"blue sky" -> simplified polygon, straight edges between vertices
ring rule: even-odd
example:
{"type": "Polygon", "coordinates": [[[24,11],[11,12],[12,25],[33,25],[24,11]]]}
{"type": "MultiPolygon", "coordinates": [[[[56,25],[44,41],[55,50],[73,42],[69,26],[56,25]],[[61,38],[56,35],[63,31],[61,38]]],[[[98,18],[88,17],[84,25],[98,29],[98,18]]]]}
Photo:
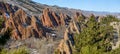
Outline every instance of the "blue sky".
{"type": "Polygon", "coordinates": [[[114,12],[120,12],[120,0],[33,0],[33,1],[44,4],[51,5],[56,5],[61,7],[65,7],[78,9],[92,11],[101,11],[114,12]]]}

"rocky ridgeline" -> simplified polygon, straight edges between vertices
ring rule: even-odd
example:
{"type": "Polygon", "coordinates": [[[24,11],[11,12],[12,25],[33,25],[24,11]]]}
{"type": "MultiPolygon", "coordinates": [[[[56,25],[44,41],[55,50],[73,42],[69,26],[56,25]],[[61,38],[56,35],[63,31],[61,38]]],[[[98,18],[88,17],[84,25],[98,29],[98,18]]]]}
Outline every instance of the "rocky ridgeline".
{"type": "Polygon", "coordinates": [[[59,15],[54,12],[49,10],[49,8],[47,8],[43,10],[43,13],[41,17],[41,20],[44,26],[51,27],[63,25],[67,24],[67,21],[68,23],[71,18],[68,16],[64,14],[60,13],[59,15]]]}
{"type": "Polygon", "coordinates": [[[4,26],[4,30],[3,28],[1,32],[3,32],[7,30],[8,28],[12,29],[12,38],[15,39],[25,39],[32,36],[39,37],[46,36],[47,28],[45,27],[56,27],[62,25],[68,25],[71,19],[72,18],[67,15],[62,13],[58,14],[53,11],[52,12],[49,8],[45,8],[43,11],[43,14],[39,16],[41,17],[35,16],[30,16],[23,10],[22,9],[15,6],[10,5],[6,3],[2,3],[1,1],[0,6],[0,13],[3,13],[0,15],[2,15],[5,21],[4,26]]]}
{"type": "Polygon", "coordinates": [[[9,5],[10,4],[2,3],[1,1],[0,5],[0,9],[1,7],[0,11],[2,14],[5,21],[4,26],[4,27],[1,32],[3,32],[7,30],[8,28],[12,29],[12,38],[15,39],[25,39],[32,36],[39,37],[45,36],[45,33],[43,29],[41,28],[43,27],[42,24],[41,24],[38,22],[36,21],[38,21],[35,16],[28,16],[25,12],[25,11],[17,7],[9,5]]]}
{"type": "Polygon", "coordinates": [[[5,26],[3,30],[5,30],[5,32],[8,28],[12,29],[12,38],[15,39],[25,39],[31,36],[33,36],[38,37],[43,36],[44,32],[41,28],[40,30],[41,27],[40,24],[39,24],[34,16],[31,17],[27,16],[25,12],[21,9],[18,10],[14,13],[10,13],[9,18],[7,18],[6,14],[4,18],[5,20],[5,26]]]}

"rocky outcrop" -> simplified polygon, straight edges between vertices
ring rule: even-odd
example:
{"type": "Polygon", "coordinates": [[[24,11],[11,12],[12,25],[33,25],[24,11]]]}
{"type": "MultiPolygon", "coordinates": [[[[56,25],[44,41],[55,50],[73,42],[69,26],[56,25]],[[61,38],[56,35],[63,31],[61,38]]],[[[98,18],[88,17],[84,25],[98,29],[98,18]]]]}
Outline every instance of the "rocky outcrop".
{"type": "Polygon", "coordinates": [[[54,26],[50,16],[50,13],[48,8],[47,7],[44,11],[43,9],[43,15],[40,17],[43,19],[41,19],[44,26],[50,27],[54,26]]]}
{"type": "Polygon", "coordinates": [[[17,9],[18,11],[18,7],[14,6],[11,5],[6,3],[0,2],[0,15],[3,15],[4,20],[8,20],[6,19],[10,17],[10,15],[9,17],[10,13],[14,13],[17,9]]]}
{"type": "Polygon", "coordinates": [[[65,25],[66,23],[65,19],[66,20],[69,21],[66,19],[70,18],[66,15],[61,13],[60,14],[56,14],[55,12],[50,10],[49,8],[45,8],[43,11],[43,13],[41,17],[42,24],[47,27],[53,27],[61,25],[65,25]]]}
{"type": "Polygon", "coordinates": [[[25,39],[30,37],[33,36],[37,38],[44,36],[45,36],[45,31],[43,31],[47,29],[42,30],[44,29],[42,29],[43,27],[39,21],[38,23],[39,18],[38,20],[35,16],[30,17],[32,16],[28,16],[28,14],[25,14],[27,13],[23,10],[18,8],[19,7],[13,6],[11,5],[6,3],[0,2],[0,12],[5,21],[4,22],[4,27],[1,31],[1,32],[5,32],[8,28],[12,30],[11,33],[12,33],[11,36],[12,39],[25,39]]]}
{"type": "Polygon", "coordinates": [[[120,22],[111,22],[110,25],[113,26],[114,30],[113,37],[113,42],[111,42],[112,46],[112,49],[116,49],[119,48],[120,44],[120,22]]]}
{"type": "Polygon", "coordinates": [[[12,29],[12,38],[15,39],[24,39],[28,38],[32,36],[39,37],[43,36],[44,31],[41,29],[39,28],[41,28],[37,22],[36,18],[34,16],[30,17],[28,17],[26,13],[21,9],[18,10],[14,13],[10,13],[9,17],[8,17],[5,15],[4,14],[5,24],[4,22],[5,26],[4,32],[5,31],[9,28],[12,29]]]}
{"type": "Polygon", "coordinates": [[[9,14],[10,13],[14,13],[17,9],[18,11],[18,7],[14,6],[11,5],[6,3],[0,2],[0,12],[9,14]]]}
{"type": "Polygon", "coordinates": [[[70,22],[69,26],[70,32],[74,33],[78,33],[79,35],[80,31],[80,28],[78,24],[73,21],[74,22],[70,22]]]}
{"type": "Polygon", "coordinates": [[[60,24],[65,25],[66,21],[65,23],[65,17],[67,16],[62,13],[60,13],[60,24]]]}
{"type": "Polygon", "coordinates": [[[60,13],[55,13],[55,12],[50,10],[49,8],[45,8],[43,11],[43,14],[39,17],[41,18],[36,18],[35,16],[31,16],[27,14],[26,13],[23,9],[19,9],[18,7],[10,5],[6,3],[0,3],[0,9],[1,7],[0,12],[0,14],[1,12],[5,21],[4,25],[5,23],[5,25],[3,30],[1,31],[5,31],[9,28],[12,29],[12,38],[15,39],[25,39],[32,36],[38,37],[45,36],[47,35],[44,33],[48,32],[47,28],[44,28],[44,26],[49,27],[56,27],[61,25],[65,26],[63,25],[69,24],[69,23],[71,19],[68,15],[62,13],[58,14],[60,13]]]}
{"type": "Polygon", "coordinates": [[[57,51],[60,51],[57,53],[68,54],[72,54],[71,43],[69,39],[69,35],[68,34],[69,32],[67,28],[64,34],[64,39],[62,39],[58,47],[57,51]]]}
{"type": "Polygon", "coordinates": [[[74,45],[74,41],[73,37],[74,33],[79,33],[79,28],[75,22],[73,21],[69,24],[68,29],[67,27],[64,33],[64,38],[63,38],[58,46],[57,50],[56,51],[57,53],[66,54],[72,54],[72,48],[74,45]]]}
{"type": "MultiPolygon", "coordinates": [[[[23,39],[27,38],[31,36],[35,36],[37,38],[41,37],[42,36],[43,36],[44,31],[41,29],[39,28],[41,28],[38,23],[35,17],[33,16],[30,18],[23,14],[24,15],[20,15],[23,17],[19,17],[24,19],[19,19],[20,21],[15,24],[19,23],[17,24],[21,26],[18,26],[17,28],[20,32],[22,39],[23,39]],[[20,22],[21,22],[21,23],[20,24],[20,22]]],[[[22,10],[21,9],[21,11],[22,11],[22,10]]]]}

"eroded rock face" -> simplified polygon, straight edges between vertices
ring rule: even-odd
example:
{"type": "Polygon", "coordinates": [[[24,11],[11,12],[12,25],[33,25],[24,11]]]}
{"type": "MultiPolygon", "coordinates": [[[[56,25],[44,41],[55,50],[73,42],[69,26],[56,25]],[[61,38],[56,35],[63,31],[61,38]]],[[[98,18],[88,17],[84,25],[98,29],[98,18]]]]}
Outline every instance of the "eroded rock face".
{"type": "Polygon", "coordinates": [[[18,7],[14,6],[11,5],[6,3],[0,2],[0,12],[5,13],[9,13],[7,14],[12,13],[14,13],[17,9],[18,11],[18,7]]]}
{"type": "Polygon", "coordinates": [[[5,23],[5,27],[6,29],[11,28],[13,31],[12,30],[13,34],[12,32],[13,39],[25,39],[31,36],[39,37],[42,36],[43,31],[42,31],[38,25],[35,17],[33,15],[31,18],[27,16],[23,10],[21,9],[19,9],[19,10],[14,13],[15,14],[10,14],[10,18],[7,19],[5,23]]]}
{"type": "Polygon", "coordinates": [[[69,28],[72,33],[78,33],[79,34],[80,33],[80,29],[78,25],[78,24],[73,21],[73,23],[72,21],[69,25],[69,28]]]}
{"type": "Polygon", "coordinates": [[[75,22],[73,21],[71,21],[68,27],[68,29],[67,27],[64,33],[64,38],[63,38],[58,46],[57,51],[57,53],[66,54],[72,54],[72,49],[71,49],[74,45],[74,41],[73,37],[74,33],[79,33],[79,28],[75,22]]]}
{"type": "Polygon", "coordinates": [[[32,36],[39,38],[39,37],[43,36],[43,33],[45,33],[41,28],[40,30],[41,27],[37,21],[37,19],[33,16],[31,17],[26,14],[26,12],[21,9],[17,9],[17,7],[12,6],[8,4],[4,3],[1,2],[0,5],[0,14],[1,12],[5,21],[4,25],[5,24],[3,31],[2,29],[2,32],[7,30],[8,28],[12,29],[11,33],[13,34],[11,34],[13,39],[24,39],[28,38],[32,36]]]}
{"type": "Polygon", "coordinates": [[[57,53],[62,53],[65,54],[63,53],[68,54],[72,54],[71,43],[69,39],[68,33],[69,33],[68,29],[67,28],[64,34],[64,39],[62,39],[59,45],[57,50],[60,51],[57,53]]]}
{"type": "MultiPolygon", "coordinates": [[[[65,25],[66,23],[66,21],[64,21],[69,18],[67,15],[60,13],[61,14],[57,14],[49,9],[50,8],[45,8],[43,11],[43,15],[41,17],[42,24],[47,27],[53,27],[61,25],[65,25]]],[[[67,21],[68,21],[69,20],[67,20],[67,21]]]]}
{"type": "Polygon", "coordinates": [[[41,19],[44,26],[50,27],[54,26],[52,21],[50,20],[52,20],[50,16],[50,13],[48,8],[47,7],[44,11],[43,9],[43,15],[41,17],[43,18],[41,19]]]}
{"type": "Polygon", "coordinates": [[[67,16],[62,13],[60,13],[60,24],[65,25],[65,18],[67,16]]]}
{"type": "Polygon", "coordinates": [[[15,6],[10,5],[5,3],[0,3],[0,9],[1,7],[0,12],[0,14],[1,12],[5,21],[5,23],[4,30],[1,31],[5,31],[9,28],[12,29],[12,38],[15,39],[25,39],[32,36],[39,37],[47,35],[45,33],[47,32],[46,28],[43,28],[44,26],[49,27],[56,27],[61,25],[65,25],[69,23],[71,21],[69,21],[71,18],[65,14],[62,13],[58,14],[53,11],[52,12],[49,8],[45,8],[43,11],[43,13],[40,17],[40,19],[36,18],[35,16],[28,16],[28,14],[26,14],[26,12],[19,8],[15,6]],[[38,22],[38,20],[42,21],[40,22],[38,22]]]}

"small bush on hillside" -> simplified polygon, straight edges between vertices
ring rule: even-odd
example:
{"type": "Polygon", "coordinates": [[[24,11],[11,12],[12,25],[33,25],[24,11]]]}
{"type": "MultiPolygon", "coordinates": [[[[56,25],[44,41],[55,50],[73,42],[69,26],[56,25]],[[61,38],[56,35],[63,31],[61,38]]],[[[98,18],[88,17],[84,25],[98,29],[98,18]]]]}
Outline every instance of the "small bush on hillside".
{"type": "Polygon", "coordinates": [[[17,49],[12,49],[8,51],[9,50],[2,49],[2,52],[1,50],[0,54],[29,54],[29,50],[28,52],[27,48],[23,47],[21,47],[17,49]]]}
{"type": "Polygon", "coordinates": [[[24,47],[20,47],[20,48],[12,50],[11,50],[7,53],[14,54],[29,54],[28,50],[24,47]]]}

